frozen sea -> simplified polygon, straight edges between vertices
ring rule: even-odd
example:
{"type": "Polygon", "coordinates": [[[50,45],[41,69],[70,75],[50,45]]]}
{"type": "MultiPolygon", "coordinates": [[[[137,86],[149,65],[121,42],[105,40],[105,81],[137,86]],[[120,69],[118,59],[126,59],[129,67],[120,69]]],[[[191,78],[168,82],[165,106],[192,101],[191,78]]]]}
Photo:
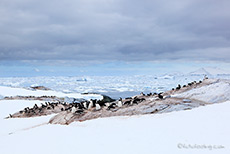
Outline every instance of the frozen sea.
{"type": "MultiPolygon", "coordinates": [[[[59,77],[9,77],[0,78],[0,85],[2,86],[19,87],[28,88],[32,86],[44,86],[56,91],[67,93],[73,92],[82,93],[97,93],[104,94],[116,99],[120,97],[124,98],[139,94],[141,92],[148,93],[161,92],[169,90],[173,87],[175,87],[179,84],[183,85],[189,82],[202,80],[204,77],[204,75],[197,75],[168,74],[159,76],[155,75],[146,75],[124,76],[75,76],[67,77],[63,76],[59,77]]],[[[210,76],[210,78],[230,78],[230,75],[224,75],[222,76],[210,76]]]]}

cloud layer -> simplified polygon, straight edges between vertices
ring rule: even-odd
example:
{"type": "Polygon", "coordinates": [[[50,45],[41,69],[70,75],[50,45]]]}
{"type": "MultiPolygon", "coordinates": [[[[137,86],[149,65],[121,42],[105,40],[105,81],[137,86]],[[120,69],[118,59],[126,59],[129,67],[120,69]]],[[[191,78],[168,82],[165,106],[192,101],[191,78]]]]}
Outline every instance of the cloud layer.
{"type": "Polygon", "coordinates": [[[80,0],[67,0],[63,1],[57,0],[51,0],[47,1],[43,0],[1,0],[0,5],[0,60],[32,60],[77,61],[96,62],[121,61],[148,61],[171,60],[186,60],[188,59],[198,61],[221,61],[230,62],[230,13],[229,8],[230,4],[230,0],[175,0],[171,1],[161,0],[80,0]]]}

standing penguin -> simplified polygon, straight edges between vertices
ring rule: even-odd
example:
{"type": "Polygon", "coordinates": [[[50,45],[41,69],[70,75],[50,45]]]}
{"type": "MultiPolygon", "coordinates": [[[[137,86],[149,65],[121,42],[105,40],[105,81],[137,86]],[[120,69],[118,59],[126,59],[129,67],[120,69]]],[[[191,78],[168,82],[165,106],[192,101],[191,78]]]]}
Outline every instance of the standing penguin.
{"type": "Polygon", "coordinates": [[[101,108],[102,107],[98,104],[96,104],[96,110],[100,110],[101,108]]]}
{"type": "Polygon", "coordinates": [[[93,106],[93,102],[91,98],[89,105],[88,104],[88,109],[91,109],[93,106]]]}
{"type": "Polygon", "coordinates": [[[87,108],[87,102],[83,102],[83,105],[86,110],[87,108]]]}
{"type": "Polygon", "coordinates": [[[120,98],[117,104],[118,107],[122,107],[123,104],[122,99],[123,98],[120,98]]]}

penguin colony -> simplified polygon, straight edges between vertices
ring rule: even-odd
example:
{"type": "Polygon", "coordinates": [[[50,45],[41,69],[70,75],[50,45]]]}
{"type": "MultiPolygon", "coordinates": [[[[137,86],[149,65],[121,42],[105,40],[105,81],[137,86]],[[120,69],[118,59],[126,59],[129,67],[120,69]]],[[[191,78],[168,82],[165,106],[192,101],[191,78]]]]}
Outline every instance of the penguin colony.
{"type": "MultiPolygon", "coordinates": [[[[187,84],[188,85],[183,85],[183,88],[188,87],[193,85],[197,85],[202,83],[202,81],[200,81],[198,82],[194,81],[187,84]]],[[[176,90],[180,90],[182,88],[180,84],[177,84],[179,85],[175,88],[172,88],[172,91],[176,90]]]]}
{"type": "MultiPolygon", "coordinates": [[[[45,102],[45,104],[41,103],[41,107],[36,104],[31,108],[27,107],[20,111],[16,114],[11,115],[11,114],[6,118],[25,117],[29,117],[46,115],[54,113],[58,113],[63,111],[70,112],[76,114],[81,114],[88,110],[91,111],[97,111],[102,109],[103,108],[110,111],[115,111],[119,109],[119,108],[126,107],[134,105],[137,105],[142,102],[146,100],[145,98],[149,97],[153,97],[157,99],[154,100],[161,100],[167,98],[167,96],[164,97],[164,93],[154,93],[144,94],[143,91],[140,95],[123,99],[109,101],[92,99],[89,101],[85,100],[80,102],[78,102],[75,98],[72,103],[68,103],[59,101],[55,102],[45,102]]],[[[182,86],[185,87],[191,86],[195,84],[200,84],[203,82],[201,81],[197,82],[196,81],[192,82],[187,84],[182,86]]],[[[172,91],[176,90],[180,90],[182,88],[180,84],[177,84],[179,85],[175,88],[176,89],[172,88],[172,91]]]]}

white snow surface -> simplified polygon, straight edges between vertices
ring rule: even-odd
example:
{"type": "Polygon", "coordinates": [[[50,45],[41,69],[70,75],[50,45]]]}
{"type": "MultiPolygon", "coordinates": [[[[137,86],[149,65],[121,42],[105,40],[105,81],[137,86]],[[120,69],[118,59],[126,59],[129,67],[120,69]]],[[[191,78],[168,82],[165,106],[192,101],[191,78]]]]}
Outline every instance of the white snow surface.
{"type": "Polygon", "coordinates": [[[211,79],[215,82],[213,84],[200,87],[201,88],[195,88],[190,90],[186,92],[180,93],[182,94],[176,94],[172,96],[174,97],[179,97],[184,98],[195,99],[206,102],[211,103],[223,102],[224,101],[230,100],[230,80],[218,79],[211,79]]]}
{"type": "Polygon", "coordinates": [[[40,117],[36,118],[14,119],[3,119],[7,114],[25,107],[26,105],[31,106],[39,101],[32,101],[0,100],[0,154],[47,154],[51,153],[60,154],[74,154],[78,153],[93,154],[129,154],[154,154],[152,153],[163,154],[171,153],[182,154],[186,153],[193,154],[230,154],[230,133],[229,135],[230,126],[229,122],[230,116],[230,101],[219,104],[204,106],[190,110],[174,112],[162,114],[147,115],[141,116],[103,118],[82,122],[75,122],[67,126],[45,124],[51,116],[40,117]],[[211,149],[207,148],[203,149],[181,148],[177,146],[181,144],[190,145],[223,146],[225,147],[221,149],[211,149]],[[29,129],[29,128],[34,126],[36,127],[29,129]]]}
{"type": "Polygon", "coordinates": [[[32,90],[21,88],[16,88],[10,87],[0,86],[0,95],[1,97],[12,96],[37,96],[35,97],[44,96],[55,96],[65,98],[63,97],[76,98],[81,98],[89,100],[92,99],[99,99],[97,100],[103,99],[103,96],[98,94],[89,94],[71,93],[66,93],[60,92],[49,90],[32,90]]]}
{"type": "MultiPolygon", "coordinates": [[[[59,154],[74,154],[78,153],[95,154],[102,154],[106,153],[113,154],[151,154],[155,153],[160,154],[170,153],[181,154],[187,153],[192,154],[230,154],[230,126],[229,122],[230,116],[230,101],[199,107],[191,110],[180,111],[176,111],[168,113],[136,116],[124,116],[118,117],[102,118],[81,122],[74,122],[69,125],[56,125],[46,124],[53,115],[31,118],[3,119],[9,115],[16,112],[26,107],[31,107],[35,104],[43,103],[40,101],[16,100],[0,100],[0,154],[48,154],[52,153],[59,154]],[[205,148],[201,149],[197,148],[179,148],[178,145],[197,145],[210,147],[223,145],[223,149],[215,149],[205,148]]],[[[220,80],[223,82],[217,82],[214,84],[191,90],[183,94],[183,97],[193,97],[192,94],[196,94],[206,101],[211,101],[215,102],[215,99],[220,99],[227,100],[230,96],[224,93],[230,91],[228,81],[220,80]]],[[[38,96],[50,91],[41,91],[39,90],[33,91],[21,88],[14,88],[1,86],[0,91],[2,96],[24,94],[38,96]]],[[[60,93],[52,91],[51,95],[60,93]]],[[[61,95],[66,95],[62,93],[61,95]]]]}

